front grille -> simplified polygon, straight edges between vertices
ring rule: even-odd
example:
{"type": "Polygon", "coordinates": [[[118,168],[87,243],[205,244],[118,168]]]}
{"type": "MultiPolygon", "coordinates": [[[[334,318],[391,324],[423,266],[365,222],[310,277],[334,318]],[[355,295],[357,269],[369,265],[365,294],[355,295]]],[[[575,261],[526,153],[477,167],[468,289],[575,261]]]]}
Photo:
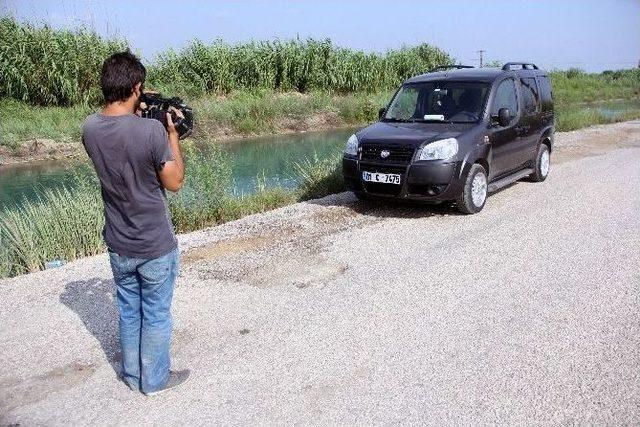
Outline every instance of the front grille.
{"type": "Polygon", "coordinates": [[[372,160],[393,163],[409,163],[412,159],[415,149],[414,147],[406,145],[387,145],[365,144],[362,145],[361,158],[363,160],[372,160]],[[385,150],[390,154],[386,157],[382,157],[381,153],[385,150]]]}

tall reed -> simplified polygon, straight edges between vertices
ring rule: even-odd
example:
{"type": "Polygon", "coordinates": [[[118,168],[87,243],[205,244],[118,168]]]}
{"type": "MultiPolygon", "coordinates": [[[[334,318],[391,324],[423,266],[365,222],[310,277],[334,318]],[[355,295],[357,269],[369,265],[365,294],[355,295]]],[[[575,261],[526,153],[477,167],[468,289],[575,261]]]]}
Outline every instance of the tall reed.
{"type": "Polygon", "coordinates": [[[108,40],[91,31],[84,29],[74,31],[62,30],[55,30],[47,26],[39,27],[17,22],[13,17],[3,16],[0,20],[0,97],[14,98],[39,105],[69,105],[99,102],[101,97],[99,87],[99,72],[102,63],[109,54],[127,49],[127,42],[118,39],[108,40]]]}
{"type": "Polygon", "coordinates": [[[451,57],[441,50],[427,44],[390,50],[383,54],[364,52],[335,46],[330,40],[295,39],[255,42],[233,45],[218,40],[209,45],[197,40],[178,53],[171,50],[159,55],[150,71],[150,83],[163,90],[194,96],[200,96],[210,93],[219,93],[248,88],[258,88],[274,90],[306,92],[310,90],[329,90],[343,93],[359,91],[374,91],[395,86],[408,77],[426,72],[435,65],[452,62],[451,57]]]}
{"type": "MultiPolygon", "coordinates": [[[[443,51],[427,44],[390,50],[383,54],[369,53],[335,46],[330,40],[294,39],[229,44],[221,40],[208,44],[196,40],[180,51],[167,50],[148,65],[148,85],[166,92],[191,97],[214,93],[218,94],[240,89],[262,89],[305,92],[314,89],[342,92],[371,91],[393,87],[407,77],[427,71],[437,64],[448,63],[453,60],[443,51]]],[[[99,72],[103,60],[110,54],[128,48],[127,41],[119,39],[106,39],[89,30],[59,30],[22,23],[11,17],[0,17],[0,76],[0,97],[13,98],[39,105],[67,105],[96,103],[100,101],[99,72]]]]}

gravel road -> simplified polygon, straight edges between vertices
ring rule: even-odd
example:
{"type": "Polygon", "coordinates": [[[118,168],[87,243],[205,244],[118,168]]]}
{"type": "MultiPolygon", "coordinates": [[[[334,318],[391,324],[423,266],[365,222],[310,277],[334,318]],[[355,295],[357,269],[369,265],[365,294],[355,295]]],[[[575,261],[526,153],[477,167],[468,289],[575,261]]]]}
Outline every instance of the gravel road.
{"type": "Polygon", "coordinates": [[[105,256],[86,258],[57,269],[0,281],[0,424],[41,425],[327,424],[336,425],[408,424],[591,424],[640,425],[640,121],[558,134],[550,177],[542,184],[520,182],[490,197],[483,212],[473,216],[458,215],[453,209],[359,203],[348,193],[287,207],[180,237],[183,267],[175,293],[174,367],[193,369],[193,379],[182,388],[150,399],[131,391],[115,379],[119,360],[114,289],[105,256]]]}

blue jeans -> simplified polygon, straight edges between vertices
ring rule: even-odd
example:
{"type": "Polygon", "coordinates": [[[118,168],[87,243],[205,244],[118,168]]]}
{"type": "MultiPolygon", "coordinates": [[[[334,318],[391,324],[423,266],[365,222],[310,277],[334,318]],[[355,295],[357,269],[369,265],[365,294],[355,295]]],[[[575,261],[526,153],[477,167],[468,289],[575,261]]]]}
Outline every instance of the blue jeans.
{"type": "Polygon", "coordinates": [[[120,342],[122,353],[122,377],[130,388],[148,393],[163,388],[169,378],[170,360],[170,345],[172,329],[171,306],[174,284],[179,268],[179,251],[175,249],[169,253],[156,259],[139,259],[121,255],[109,251],[110,262],[117,288],[117,298],[119,310],[119,322],[120,342]]]}

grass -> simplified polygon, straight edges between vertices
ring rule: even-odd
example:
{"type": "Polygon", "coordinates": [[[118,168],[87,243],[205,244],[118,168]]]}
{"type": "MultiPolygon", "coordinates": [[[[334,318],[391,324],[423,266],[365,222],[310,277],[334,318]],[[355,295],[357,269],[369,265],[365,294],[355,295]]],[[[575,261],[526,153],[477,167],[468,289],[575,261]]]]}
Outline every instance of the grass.
{"type": "MultiPolygon", "coordinates": [[[[307,94],[291,93],[275,93],[271,91],[262,90],[255,92],[235,92],[224,97],[206,97],[195,100],[192,105],[197,113],[195,140],[209,141],[223,138],[262,135],[329,127],[356,126],[377,120],[378,109],[386,104],[391,95],[390,91],[337,95],[324,92],[312,92],[307,94]]],[[[2,145],[16,149],[24,142],[37,138],[46,138],[61,142],[75,142],[79,144],[82,121],[95,110],[85,106],[63,107],[34,107],[19,101],[5,99],[0,101],[0,132],[2,145]]],[[[577,97],[581,103],[568,103],[556,97],[557,131],[571,130],[595,124],[617,122],[622,118],[635,119],[639,115],[633,109],[616,117],[609,117],[581,104],[586,98],[577,97]]],[[[610,92],[611,99],[623,99],[634,92],[629,88],[623,88],[618,92],[610,92]]]]}
{"type": "Polygon", "coordinates": [[[556,103],[561,105],[617,99],[627,99],[640,98],[640,69],[633,69],[613,71],[605,71],[601,73],[587,73],[576,68],[565,71],[552,71],[550,75],[556,103]]]}
{"type": "Polygon", "coordinates": [[[72,191],[64,187],[54,190],[47,190],[41,193],[39,200],[34,202],[25,199],[19,207],[1,212],[0,231],[0,278],[41,270],[46,262],[57,259],[70,260],[99,253],[105,249],[102,239],[102,229],[104,222],[100,193],[93,186],[82,184],[72,191]]]}
{"type": "Polygon", "coordinates": [[[631,120],[640,119],[640,107],[632,108],[617,114],[606,114],[593,107],[588,107],[578,104],[558,106],[556,113],[556,131],[571,131],[598,124],[604,124],[613,123],[631,120]]]}
{"type": "MultiPolygon", "coordinates": [[[[65,187],[59,189],[43,191],[37,201],[24,200],[18,207],[0,211],[0,278],[43,270],[46,262],[58,259],[68,261],[102,252],[106,249],[102,239],[102,229],[104,224],[103,207],[97,180],[92,170],[88,168],[77,174],[72,191],[65,187]]],[[[310,198],[323,196],[341,190],[341,173],[337,165],[337,156],[322,160],[316,156],[297,166],[302,176],[301,190],[263,187],[253,194],[237,196],[228,193],[225,189],[231,177],[231,166],[229,158],[221,149],[212,149],[205,155],[187,147],[185,155],[188,174],[183,188],[180,193],[168,195],[168,207],[176,231],[182,233],[204,228],[236,219],[254,213],[262,212],[310,198]]]]}
{"type": "Polygon", "coordinates": [[[33,106],[23,102],[11,99],[0,99],[0,143],[11,148],[18,148],[22,142],[37,138],[51,139],[60,142],[79,142],[81,137],[81,127],[84,120],[95,109],[82,105],[70,107],[63,107],[55,106],[51,107],[33,106]]]}

